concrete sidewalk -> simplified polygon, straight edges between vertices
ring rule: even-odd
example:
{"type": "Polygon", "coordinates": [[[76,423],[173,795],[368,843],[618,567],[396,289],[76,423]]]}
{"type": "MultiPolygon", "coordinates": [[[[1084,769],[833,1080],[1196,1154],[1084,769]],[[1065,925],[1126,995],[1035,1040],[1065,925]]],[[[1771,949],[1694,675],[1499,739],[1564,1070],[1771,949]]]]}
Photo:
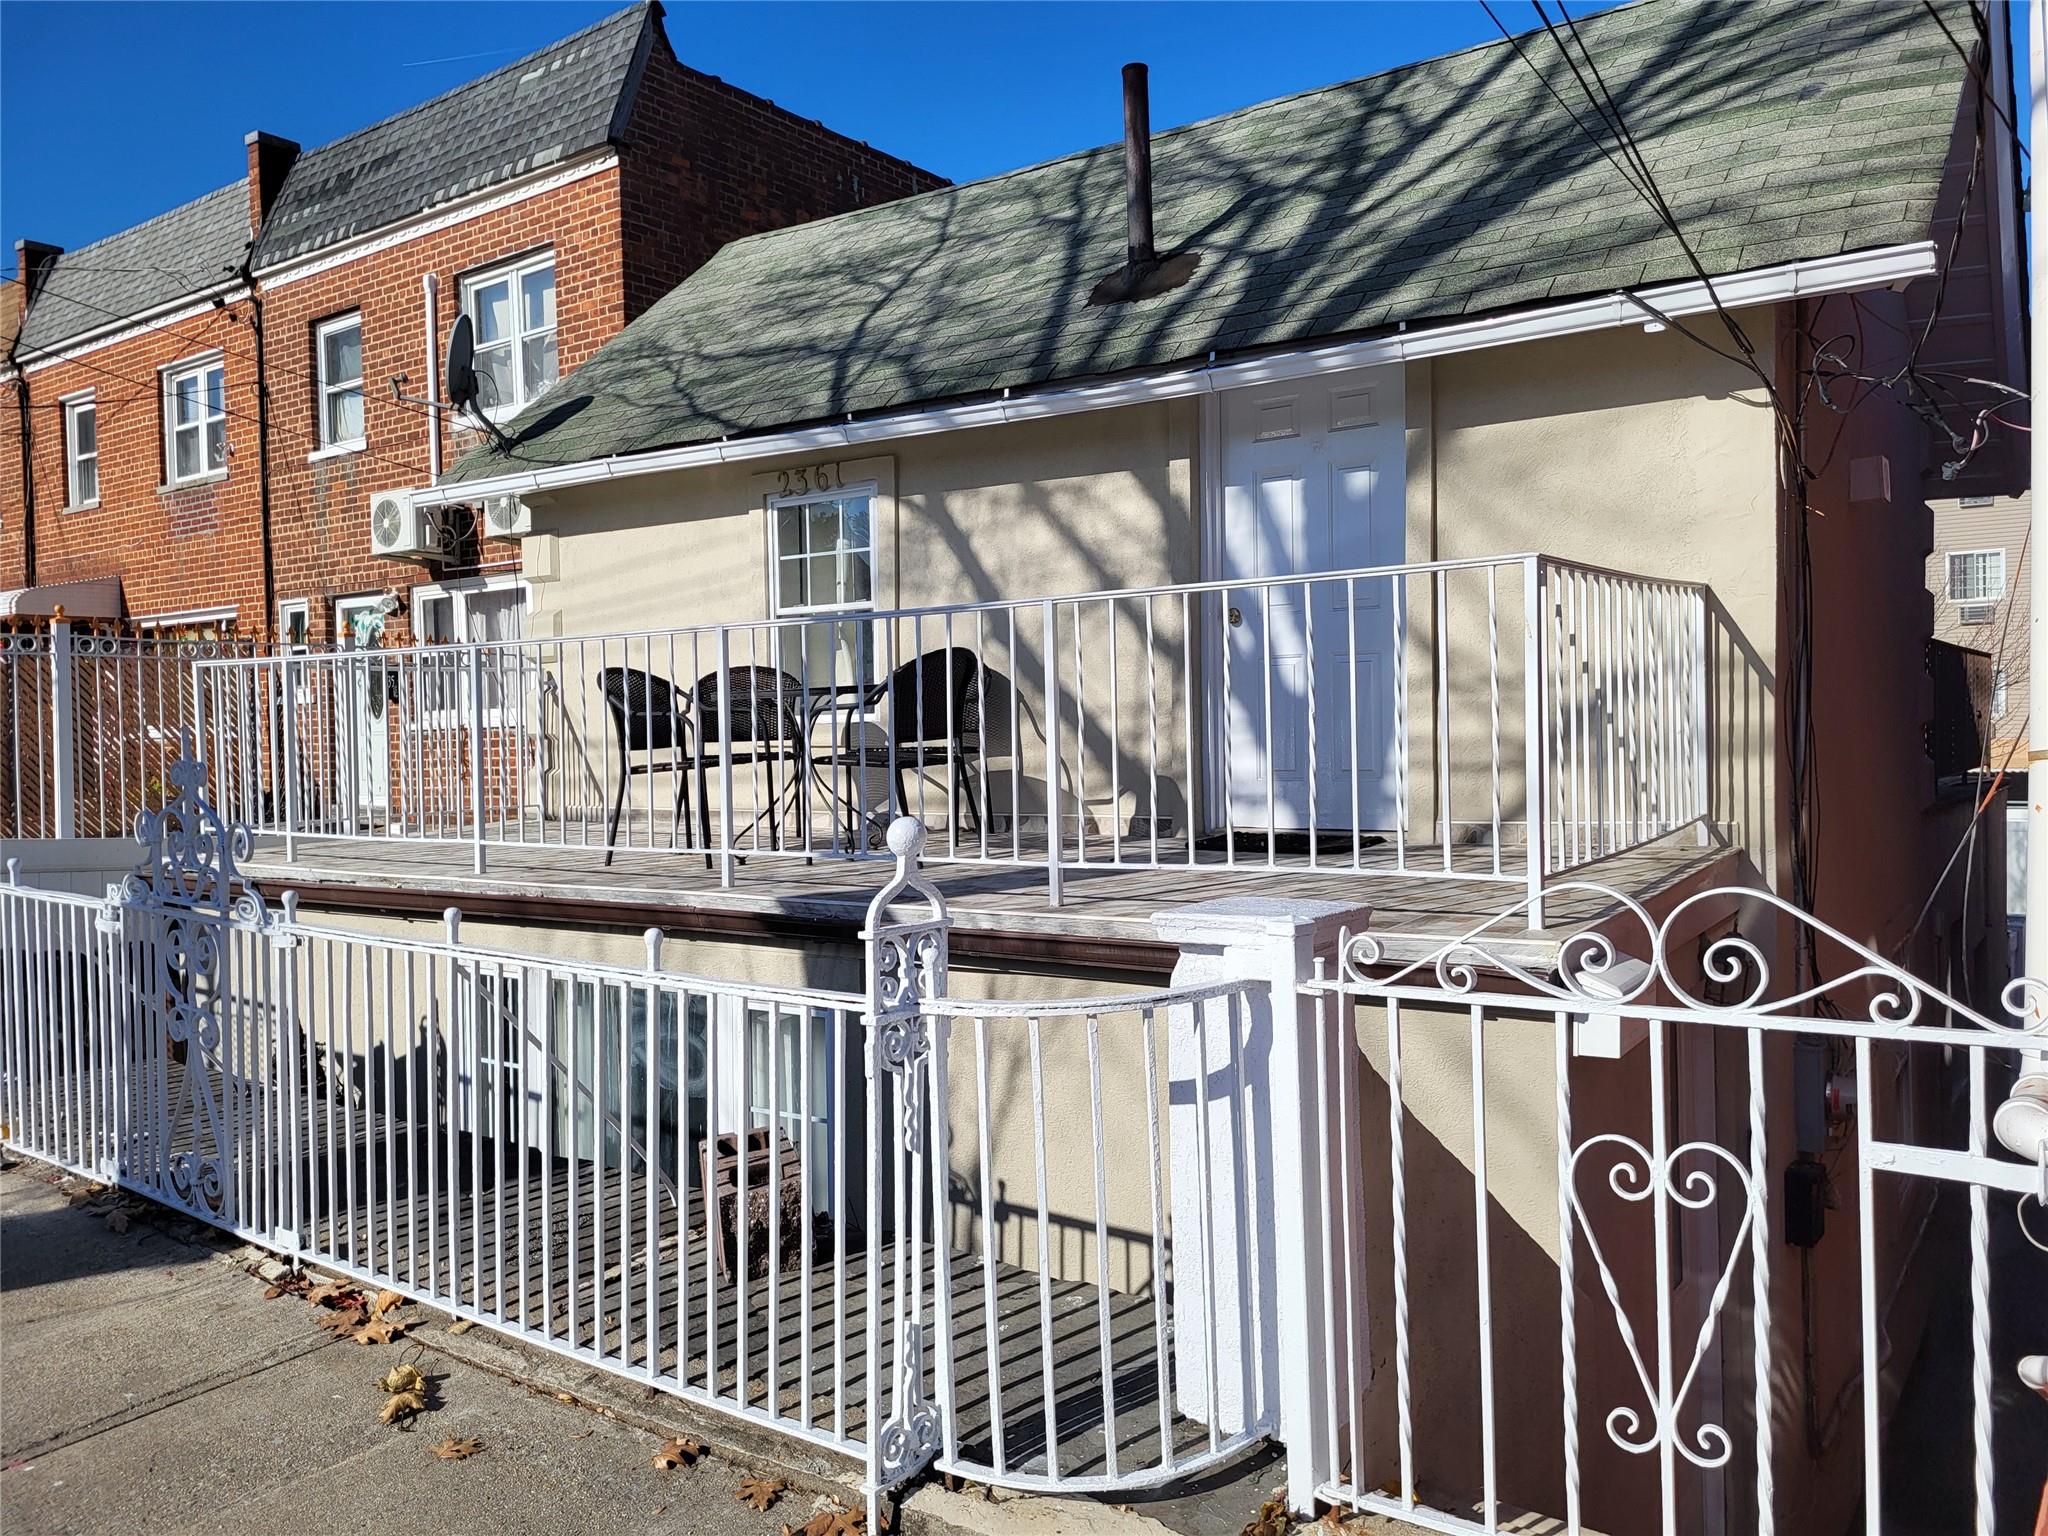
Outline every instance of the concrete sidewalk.
{"type": "MultiPolygon", "coordinates": [[[[837,1503],[858,1506],[846,1464],[792,1450],[791,1444],[608,1374],[479,1329],[450,1335],[446,1316],[409,1304],[401,1313],[415,1325],[403,1344],[363,1346],[320,1330],[317,1313],[298,1295],[265,1300],[264,1254],[145,1202],[111,1222],[66,1198],[81,1185],[33,1162],[0,1170],[0,1527],[10,1536],[77,1533],[306,1531],[708,1533],[775,1536],[837,1503]],[[433,1408],[406,1428],[380,1424],[378,1378],[405,1357],[433,1382],[433,1408]],[[687,1469],[659,1472],[649,1462],[669,1432],[704,1441],[707,1455],[687,1469]],[[791,1485],[769,1512],[757,1512],[736,1500],[737,1484],[756,1472],[791,1485]],[[448,1436],[481,1440],[483,1451],[462,1461],[440,1461],[428,1448],[448,1436]]],[[[903,1536],[958,1532],[989,1536],[1161,1536],[1169,1528],[1144,1515],[1087,1501],[985,1496],[926,1484],[901,1510],[903,1536]]],[[[1211,1509],[1198,1526],[1235,1533],[1257,1505],[1211,1509]]]]}

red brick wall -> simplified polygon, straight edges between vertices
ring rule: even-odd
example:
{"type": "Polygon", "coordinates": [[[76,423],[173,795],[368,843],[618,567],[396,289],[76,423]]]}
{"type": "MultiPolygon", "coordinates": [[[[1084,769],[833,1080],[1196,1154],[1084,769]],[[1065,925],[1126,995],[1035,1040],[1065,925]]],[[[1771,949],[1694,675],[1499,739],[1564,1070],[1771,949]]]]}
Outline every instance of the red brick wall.
{"type": "Polygon", "coordinates": [[[626,274],[626,315],[635,318],[729,242],[747,235],[889,201],[946,184],[946,180],[680,63],[661,40],[648,61],[622,149],[622,236],[626,274]]]}
{"type": "MultiPolygon", "coordinates": [[[[130,614],[142,616],[229,605],[240,608],[244,630],[262,605],[255,347],[247,301],[203,313],[29,372],[32,459],[35,482],[35,580],[40,583],[119,575],[130,614]],[[166,486],[161,366],[217,348],[224,355],[229,468],[220,480],[176,489],[166,486]],[[98,506],[68,511],[62,398],[91,388],[97,404],[100,490],[98,506]]],[[[0,472],[0,516],[7,585],[20,583],[22,508],[18,410],[10,398],[0,438],[7,446],[7,464],[0,472]]]]}
{"type": "MultiPolygon", "coordinates": [[[[269,444],[274,600],[310,599],[313,637],[330,639],[336,597],[393,591],[402,607],[385,631],[390,644],[410,638],[408,591],[420,582],[518,566],[517,545],[491,541],[460,569],[370,555],[367,511],[373,493],[428,481],[428,422],[421,409],[392,400],[389,380],[403,374],[408,395],[428,391],[421,274],[439,277],[437,353],[459,311],[462,275],[546,247],[556,255],[558,365],[563,376],[732,238],[940,186],[942,180],[678,63],[661,38],[649,58],[617,167],[300,279],[260,284],[271,417],[269,444]],[[365,450],[308,462],[318,445],[315,326],[353,308],[363,319],[365,450]]],[[[242,634],[269,634],[276,616],[264,590],[256,420],[255,342],[247,303],[142,335],[30,375],[36,482],[34,581],[120,575],[132,615],[233,604],[242,634]],[[217,485],[163,492],[159,366],[216,345],[227,355],[230,473],[217,485]],[[90,385],[100,401],[101,506],[65,514],[60,396],[90,385]]],[[[0,584],[23,584],[17,415],[8,409],[0,432],[0,584]]],[[[444,463],[452,463],[475,439],[444,425],[444,463]]]]}
{"type": "MultiPolygon", "coordinates": [[[[405,393],[418,397],[428,392],[422,274],[437,275],[437,356],[460,310],[463,275],[546,247],[555,257],[558,362],[564,376],[622,326],[617,171],[608,169],[509,206],[265,291],[265,320],[272,385],[272,517],[277,599],[311,598],[314,637],[330,638],[334,598],[394,589],[404,606],[386,629],[387,644],[410,637],[408,592],[418,583],[518,566],[517,545],[493,540],[481,547],[482,565],[438,565],[373,556],[369,551],[368,508],[374,492],[428,483],[430,423],[423,408],[393,401],[389,380],[403,374],[405,393]],[[315,333],[320,322],[353,309],[362,315],[365,451],[309,461],[318,445],[315,333]]],[[[468,449],[475,434],[443,421],[444,466],[468,449]]]]}

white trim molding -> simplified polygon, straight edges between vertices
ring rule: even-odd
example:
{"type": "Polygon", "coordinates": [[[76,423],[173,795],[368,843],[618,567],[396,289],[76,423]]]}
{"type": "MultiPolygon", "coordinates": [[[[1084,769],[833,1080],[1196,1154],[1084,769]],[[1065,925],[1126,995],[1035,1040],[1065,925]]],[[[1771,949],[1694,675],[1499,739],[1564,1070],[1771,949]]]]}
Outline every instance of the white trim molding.
{"type": "Polygon", "coordinates": [[[238,282],[181,298],[144,314],[116,321],[68,340],[55,349],[46,350],[22,344],[39,355],[19,363],[20,374],[31,374],[114,344],[169,327],[186,320],[201,317],[227,305],[240,302],[250,297],[250,289],[238,282]]]}
{"type": "Polygon", "coordinates": [[[474,502],[491,495],[532,493],[709,465],[876,444],[899,438],[1068,415],[1351,369],[1654,322],[1637,298],[1669,317],[1702,313],[1719,305],[1733,309],[1825,294],[1889,287],[1933,273],[1938,265],[1935,243],[1929,240],[1735,273],[1705,283],[1697,280],[1632,290],[1356,341],[1268,354],[1240,362],[1208,364],[1069,388],[1054,388],[793,431],[591,460],[417,490],[414,502],[428,506],[474,502]]]}
{"type": "Polygon", "coordinates": [[[617,167],[617,151],[607,148],[591,157],[510,182],[487,192],[442,204],[435,210],[340,244],[255,270],[258,284],[268,292],[348,263],[532,199],[617,167]]]}

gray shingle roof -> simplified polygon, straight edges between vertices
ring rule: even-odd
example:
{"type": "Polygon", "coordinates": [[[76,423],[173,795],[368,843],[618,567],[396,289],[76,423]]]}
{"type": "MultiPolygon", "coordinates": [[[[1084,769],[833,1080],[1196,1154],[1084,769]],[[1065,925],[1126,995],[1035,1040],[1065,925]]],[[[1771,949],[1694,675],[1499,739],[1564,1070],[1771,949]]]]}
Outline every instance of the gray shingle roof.
{"type": "MultiPolygon", "coordinates": [[[[731,244],[513,423],[514,456],[482,448],[450,472],[454,480],[696,442],[944,400],[1350,335],[1692,276],[1676,242],[1504,41],[1161,133],[1153,145],[1159,246],[1194,245],[1203,258],[1185,288],[1132,305],[1088,307],[1090,287],[1123,260],[1121,153],[1116,146],[731,244]]],[[[1645,0],[1580,22],[1579,28],[1707,270],[1718,273],[1926,238],[1967,74],[1922,6],[1801,0],[1709,7],[1682,0],[1645,0]]],[[[1523,47],[1590,120],[1552,42],[1538,31],[1523,47]]],[[[1970,37],[1967,8],[1944,0],[1949,27],[1970,37]]]]}
{"type": "Polygon", "coordinates": [[[238,182],[106,238],[58,256],[37,291],[21,327],[19,359],[25,363],[70,339],[221,284],[240,267],[250,239],[247,184],[238,182]]]}
{"type": "Polygon", "coordinates": [[[259,267],[317,251],[446,202],[570,159],[610,141],[643,39],[655,22],[656,6],[640,2],[510,65],[302,156],[293,164],[265,222],[257,253],[259,267]]]}

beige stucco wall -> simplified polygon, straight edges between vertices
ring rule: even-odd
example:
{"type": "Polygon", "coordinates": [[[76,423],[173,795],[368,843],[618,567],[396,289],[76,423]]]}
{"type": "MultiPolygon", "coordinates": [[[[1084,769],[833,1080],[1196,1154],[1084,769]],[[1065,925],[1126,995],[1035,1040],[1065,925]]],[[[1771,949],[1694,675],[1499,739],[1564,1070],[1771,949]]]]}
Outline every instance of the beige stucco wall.
{"type": "MultiPolygon", "coordinates": [[[[1629,328],[1437,358],[1408,367],[1409,559],[1446,561],[1527,550],[1644,577],[1706,584],[1709,590],[1712,809],[1758,866],[1768,869],[1776,590],[1773,425],[1754,377],[1677,335],[1629,328]]],[[[1470,825],[1490,822],[1490,785],[1483,761],[1490,735],[1488,672],[1474,654],[1488,633],[1484,578],[1454,575],[1449,592],[1453,819],[1470,825]]],[[[1500,579],[1505,818],[1524,815],[1520,712],[1523,695],[1520,593],[1505,572],[1500,579]]],[[[1427,593],[1410,591],[1409,697],[1430,698],[1437,630],[1427,593]]],[[[1409,825],[1428,828],[1438,787],[1430,730],[1418,730],[1409,825]]],[[[1767,355],[1774,312],[1754,309],[1738,318],[1767,355]]]]}
{"type": "MultiPolygon", "coordinates": [[[[704,468],[552,493],[536,501],[537,536],[524,547],[537,633],[571,636],[766,619],[769,609],[768,498],[798,480],[875,484],[877,603],[903,606],[1017,600],[1193,580],[1204,576],[1202,522],[1205,410],[1191,400],[899,440],[869,454],[704,468]]],[[[1741,371],[1679,337],[1632,328],[1448,357],[1407,366],[1407,552],[1413,562],[1538,551],[1649,576],[1709,584],[1716,724],[1712,808],[1766,869],[1775,567],[1770,416],[1741,371]]],[[[1200,722],[1187,719],[1187,660],[1202,668],[1202,635],[1188,644],[1178,600],[1130,600],[1057,610],[1063,686],[1071,687],[1075,625],[1087,657],[1082,699],[1060,698],[1061,796],[1086,802],[1089,827],[1143,834],[1153,809],[1174,830],[1202,817],[1200,722]]],[[[1517,568],[1495,573],[1499,665],[1488,663],[1486,577],[1462,572],[1449,582],[1453,821],[1466,828],[1491,821],[1490,696],[1497,682],[1502,711],[1502,841],[1521,839],[1522,592],[1517,568]]],[[[991,807],[1028,818],[1043,810],[1049,781],[1042,611],[1026,606],[972,617],[900,621],[875,650],[900,661],[954,642],[1018,683],[1017,752],[991,761],[991,807]]],[[[1409,834],[1426,838],[1437,822],[1432,587],[1408,582],[1409,834]]],[[[685,684],[715,662],[710,640],[622,641],[608,661],[633,657],[685,684]]],[[[733,635],[731,661],[767,660],[774,644],[765,628],[733,635]]],[[[1764,310],[1742,316],[1752,335],[1768,342],[1774,317],[1764,310]]]]}

